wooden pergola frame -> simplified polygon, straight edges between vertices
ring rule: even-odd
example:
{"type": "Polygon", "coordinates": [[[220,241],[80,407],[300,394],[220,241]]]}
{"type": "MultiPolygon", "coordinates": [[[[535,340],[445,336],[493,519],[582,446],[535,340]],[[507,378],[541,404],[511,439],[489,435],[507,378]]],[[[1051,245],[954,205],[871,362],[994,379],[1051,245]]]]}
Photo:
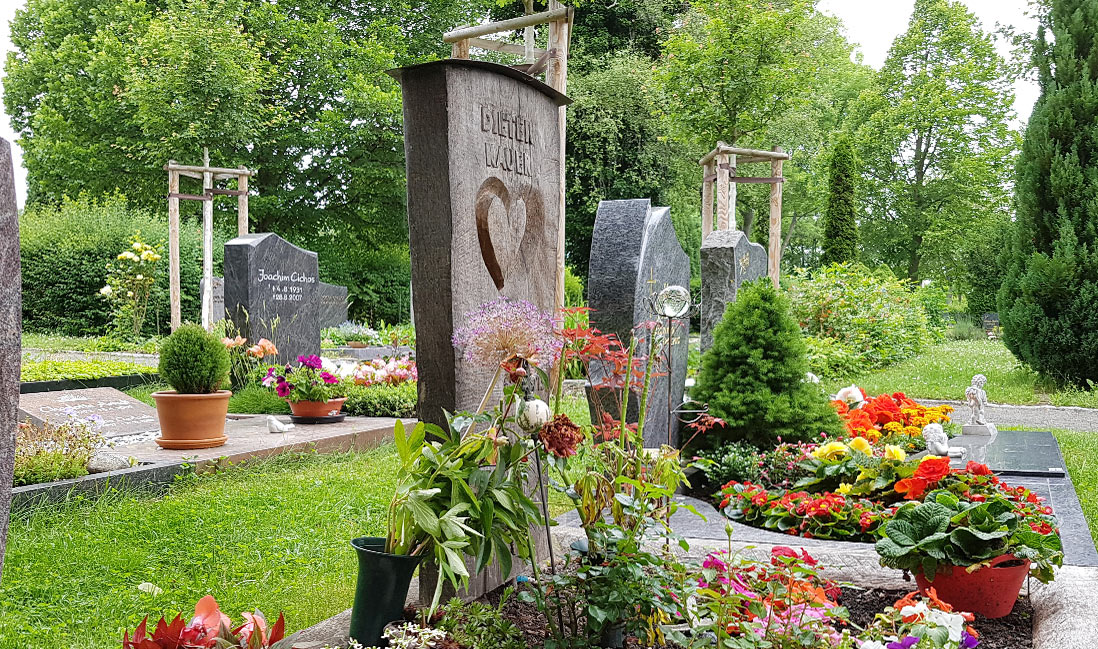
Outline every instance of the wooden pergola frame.
{"type": "MultiPolygon", "coordinates": [[[[574,12],[573,8],[562,5],[559,0],[549,0],[548,11],[532,13],[533,0],[524,0],[527,15],[481,25],[460,27],[444,34],[443,41],[452,44],[452,58],[469,59],[472,47],[524,55],[525,63],[515,67],[532,76],[545,72],[545,83],[562,94],[566,94],[568,61],[574,12]],[[524,28],[524,45],[486,39],[481,37],[524,28]],[[545,23],[549,24],[548,49],[534,48],[534,26],[545,23]]],[[[560,216],[556,254],[557,258],[557,276],[555,300],[558,311],[564,305],[565,243],[565,165],[566,107],[562,105],[559,109],[559,191],[558,200],[560,216]]]]}
{"type": "Polygon", "coordinates": [[[181,165],[170,159],[164,169],[168,172],[169,258],[171,327],[173,331],[181,325],[181,303],[179,234],[180,230],[180,200],[202,201],[203,229],[203,286],[201,308],[201,325],[208,330],[212,324],[213,238],[213,198],[218,195],[237,196],[237,211],[238,235],[247,234],[249,229],[248,206],[248,180],[255,173],[242,166],[236,169],[209,166],[208,148],[203,148],[203,166],[181,165]],[[202,194],[180,193],[180,177],[202,180],[202,194]],[[237,179],[237,190],[214,188],[216,180],[237,179]]]}
{"type": "Polygon", "coordinates": [[[771,186],[770,199],[768,255],[768,275],[777,289],[780,273],[782,205],[782,186],[785,180],[782,174],[783,161],[791,159],[779,146],[770,151],[736,148],[719,141],[716,147],[698,162],[703,168],[702,201],[702,240],[714,229],[714,197],[716,201],[716,228],[721,230],[736,229],[736,184],[741,183],[765,183],[771,186]],[[737,175],[738,164],[767,163],[771,164],[771,175],[767,177],[751,177],[737,175]]]}

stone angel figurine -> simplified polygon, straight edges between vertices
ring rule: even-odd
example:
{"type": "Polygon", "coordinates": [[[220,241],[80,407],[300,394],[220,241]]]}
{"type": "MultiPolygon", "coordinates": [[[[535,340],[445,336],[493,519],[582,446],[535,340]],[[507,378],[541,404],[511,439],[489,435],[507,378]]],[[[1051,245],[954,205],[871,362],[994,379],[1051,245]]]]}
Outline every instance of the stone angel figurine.
{"type": "Polygon", "coordinates": [[[965,399],[970,408],[970,412],[969,425],[985,425],[988,423],[986,419],[984,411],[988,402],[986,392],[983,388],[987,380],[983,374],[976,374],[973,378],[970,386],[965,389],[965,399]]]}
{"type": "Polygon", "coordinates": [[[949,442],[949,438],[940,423],[931,423],[924,427],[922,433],[924,439],[926,443],[927,451],[929,455],[942,457],[963,457],[965,454],[965,449],[958,447],[950,447],[949,442]]]}

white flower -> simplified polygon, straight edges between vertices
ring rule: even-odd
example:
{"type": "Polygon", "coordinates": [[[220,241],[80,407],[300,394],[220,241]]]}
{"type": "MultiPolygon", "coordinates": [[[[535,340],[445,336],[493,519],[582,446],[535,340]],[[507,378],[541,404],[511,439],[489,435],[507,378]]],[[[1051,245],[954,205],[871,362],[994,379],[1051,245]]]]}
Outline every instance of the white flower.
{"type": "Polygon", "coordinates": [[[820,378],[812,372],[806,372],[806,375],[804,381],[809,383],[818,384],[820,383],[820,378]]]}
{"type": "Polygon", "coordinates": [[[133,291],[131,290],[132,291],[127,291],[126,295],[128,296],[126,297],[133,297],[134,295],[133,291]]]}
{"type": "Polygon", "coordinates": [[[938,626],[944,627],[948,630],[950,642],[960,642],[962,633],[965,625],[965,619],[960,615],[935,609],[930,611],[927,620],[932,623],[938,626]]]}
{"type": "Polygon", "coordinates": [[[108,297],[112,295],[113,291],[110,285],[106,285],[99,290],[100,294],[108,297]]]}
{"type": "Polygon", "coordinates": [[[141,591],[149,594],[155,596],[157,596],[163,593],[163,590],[154,584],[148,582],[144,582],[139,584],[137,588],[141,591]]]}
{"type": "Polygon", "coordinates": [[[135,241],[132,245],[132,247],[136,250],[141,250],[142,248],[142,243],[140,242],[135,241]]]}
{"type": "Polygon", "coordinates": [[[930,613],[930,609],[925,602],[919,601],[913,605],[907,606],[901,609],[901,616],[904,618],[914,617],[921,621],[930,613]]]}
{"type": "Polygon", "coordinates": [[[143,280],[144,278],[143,274],[138,274],[135,279],[138,280],[143,280]]]}
{"type": "Polygon", "coordinates": [[[885,645],[879,642],[873,640],[869,640],[863,642],[859,645],[860,649],[886,649],[885,645]]]}
{"type": "Polygon", "coordinates": [[[856,385],[851,385],[842,389],[834,396],[834,400],[842,401],[854,408],[860,407],[864,402],[864,397],[860,388],[856,385]]]}

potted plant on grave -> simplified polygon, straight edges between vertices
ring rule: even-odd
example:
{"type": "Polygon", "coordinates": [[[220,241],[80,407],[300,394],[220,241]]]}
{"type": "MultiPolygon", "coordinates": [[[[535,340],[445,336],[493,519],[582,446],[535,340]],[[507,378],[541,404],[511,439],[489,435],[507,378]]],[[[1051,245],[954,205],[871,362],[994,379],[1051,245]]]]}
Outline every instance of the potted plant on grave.
{"type": "Polygon", "coordinates": [[[300,417],[326,417],[338,415],[346,399],[345,389],[339,377],[323,369],[321,358],[317,355],[301,356],[297,358],[298,367],[286,364],[280,373],[276,367],[269,368],[267,374],[262,380],[262,384],[267,387],[274,387],[276,394],[289,402],[293,415],[300,417]]]}
{"type": "Polygon", "coordinates": [[[907,502],[898,508],[892,518],[882,526],[876,548],[882,565],[912,572],[921,591],[926,592],[932,586],[941,599],[957,608],[995,618],[1009,615],[1027,574],[1047,583],[1054,578],[1052,567],[1063,565],[1062,544],[1053,518],[1049,515],[1028,513],[1027,504],[1013,502],[1004,494],[995,492],[965,500],[944,488],[928,494],[923,502],[907,502]]]}
{"type": "Polygon", "coordinates": [[[220,446],[226,442],[225,425],[231,391],[219,389],[228,382],[230,361],[228,351],[218,338],[196,324],[185,324],[172,333],[161,345],[158,373],[173,389],[153,393],[161,430],[160,437],[155,440],[160,447],[171,449],[194,449],[220,446]]]}

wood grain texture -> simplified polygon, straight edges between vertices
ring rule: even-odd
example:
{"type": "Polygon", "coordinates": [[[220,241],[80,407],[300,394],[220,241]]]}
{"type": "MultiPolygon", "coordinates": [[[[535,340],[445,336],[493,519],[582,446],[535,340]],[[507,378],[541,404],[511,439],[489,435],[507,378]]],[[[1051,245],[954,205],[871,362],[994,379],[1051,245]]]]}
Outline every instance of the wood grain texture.
{"type": "Polygon", "coordinates": [[[168,201],[169,223],[169,263],[170,315],[171,331],[177,329],[181,324],[180,247],[179,239],[180,233],[180,227],[179,198],[174,196],[179,192],[179,172],[169,170],[169,196],[168,201]]]}
{"type": "MultiPolygon", "coordinates": [[[[776,289],[779,285],[782,235],[781,229],[782,213],[782,182],[771,183],[769,225],[768,273],[776,289]]],[[[781,178],[783,171],[783,159],[779,158],[771,161],[771,176],[775,178],[781,178]]],[[[781,147],[775,147],[775,153],[782,153],[781,147]]]]}

